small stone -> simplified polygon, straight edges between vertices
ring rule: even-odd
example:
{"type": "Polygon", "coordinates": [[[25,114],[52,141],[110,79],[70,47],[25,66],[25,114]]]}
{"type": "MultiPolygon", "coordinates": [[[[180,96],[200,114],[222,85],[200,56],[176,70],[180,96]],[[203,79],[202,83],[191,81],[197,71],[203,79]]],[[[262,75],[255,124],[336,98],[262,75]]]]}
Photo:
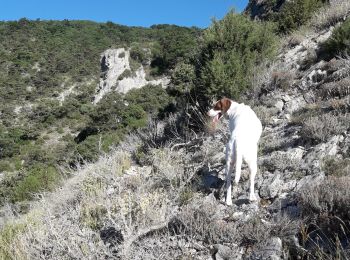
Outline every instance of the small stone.
{"type": "Polygon", "coordinates": [[[282,240],[278,237],[272,237],[267,241],[265,246],[261,248],[261,250],[256,253],[255,252],[255,256],[259,259],[277,260],[282,259],[282,240]]]}
{"type": "Polygon", "coordinates": [[[279,102],[278,100],[274,106],[281,112],[282,112],[284,106],[284,102],[281,100],[279,100],[279,102]]]}
{"type": "Polygon", "coordinates": [[[115,191],[113,187],[111,187],[107,189],[106,194],[109,195],[113,194],[115,191]]]}
{"type": "Polygon", "coordinates": [[[284,115],[285,119],[287,119],[289,122],[291,119],[291,115],[290,114],[286,114],[284,115]]]}
{"type": "Polygon", "coordinates": [[[284,95],[283,94],[282,99],[284,102],[289,102],[291,99],[292,98],[288,95],[284,95]]]}
{"type": "Polygon", "coordinates": [[[237,260],[242,259],[243,252],[242,251],[237,245],[233,244],[229,247],[229,246],[218,244],[214,244],[212,250],[212,255],[214,259],[219,260],[237,260]]]}
{"type": "Polygon", "coordinates": [[[276,174],[271,176],[265,179],[259,192],[260,196],[265,199],[272,199],[278,196],[283,184],[283,181],[279,172],[276,174]]]}
{"type": "Polygon", "coordinates": [[[309,175],[304,177],[300,180],[298,182],[296,186],[295,190],[298,191],[305,186],[312,184],[313,185],[317,185],[321,183],[325,178],[325,174],[323,173],[315,173],[317,174],[309,175]]]}
{"type": "Polygon", "coordinates": [[[286,101],[284,108],[284,110],[287,112],[285,113],[294,114],[292,113],[298,110],[306,104],[306,102],[303,97],[295,97],[289,101],[286,101]]]}

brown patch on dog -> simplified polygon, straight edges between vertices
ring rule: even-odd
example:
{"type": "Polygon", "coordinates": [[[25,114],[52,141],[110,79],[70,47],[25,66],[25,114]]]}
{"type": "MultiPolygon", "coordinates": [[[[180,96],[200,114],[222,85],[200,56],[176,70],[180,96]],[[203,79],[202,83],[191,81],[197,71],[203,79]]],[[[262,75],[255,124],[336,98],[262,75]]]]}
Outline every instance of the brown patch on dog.
{"type": "Polygon", "coordinates": [[[231,105],[231,103],[230,99],[226,98],[223,98],[221,99],[217,102],[216,103],[213,108],[215,110],[220,110],[222,114],[225,114],[227,112],[231,105]]]}

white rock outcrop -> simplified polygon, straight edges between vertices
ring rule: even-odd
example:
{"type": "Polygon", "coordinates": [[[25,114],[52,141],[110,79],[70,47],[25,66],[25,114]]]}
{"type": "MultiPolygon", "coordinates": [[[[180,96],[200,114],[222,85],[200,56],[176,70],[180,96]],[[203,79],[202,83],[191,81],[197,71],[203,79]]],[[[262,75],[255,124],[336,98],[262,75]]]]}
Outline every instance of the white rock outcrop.
{"type": "Polygon", "coordinates": [[[112,91],[115,91],[126,94],[130,90],[136,88],[140,88],[148,84],[157,85],[162,85],[162,87],[166,87],[170,82],[169,78],[165,77],[155,80],[146,80],[146,73],[142,64],[130,77],[119,78],[126,70],[131,70],[129,61],[130,57],[130,51],[124,48],[119,48],[117,49],[108,49],[102,53],[100,63],[101,61],[101,71],[102,75],[98,86],[96,92],[93,103],[95,104],[99,102],[103,97],[103,96],[112,91]]]}
{"type": "Polygon", "coordinates": [[[103,74],[100,80],[94,99],[94,103],[98,103],[102,99],[104,95],[111,91],[113,87],[117,85],[118,78],[126,69],[130,69],[129,60],[129,51],[122,48],[116,49],[108,49],[102,53],[100,61],[101,67],[101,73],[103,74]]]}

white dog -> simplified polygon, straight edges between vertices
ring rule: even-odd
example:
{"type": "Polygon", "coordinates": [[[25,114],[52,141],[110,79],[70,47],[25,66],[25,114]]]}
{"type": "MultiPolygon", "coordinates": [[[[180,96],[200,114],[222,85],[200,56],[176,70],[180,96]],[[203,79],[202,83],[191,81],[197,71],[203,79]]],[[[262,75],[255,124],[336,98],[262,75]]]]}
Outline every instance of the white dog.
{"type": "Polygon", "coordinates": [[[250,190],[249,201],[255,201],[256,199],[254,188],[254,181],[257,170],[257,158],[258,142],[262,132],[262,125],[255,113],[249,106],[237,103],[227,98],[223,98],[217,102],[214,106],[208,113],[209,116],[213,118],[213,123],[216,124],[224,115],[229,121],[230,138],[226,148],[226,187],[227,191],[226,196],[226,205],[232,205],[231,190],[231,173],[235,165],[235,184],[237,185],[240,179],[242,159],[247,163],[250,173],[250,190]]]}

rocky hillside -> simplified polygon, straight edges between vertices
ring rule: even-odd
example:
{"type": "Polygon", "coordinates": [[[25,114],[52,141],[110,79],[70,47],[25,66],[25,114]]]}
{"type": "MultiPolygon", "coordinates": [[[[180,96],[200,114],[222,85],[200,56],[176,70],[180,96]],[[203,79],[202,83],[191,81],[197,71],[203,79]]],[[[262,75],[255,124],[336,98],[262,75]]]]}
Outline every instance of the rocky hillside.
{"type": "MultiPolygon", "coordinates": [[[[41,194],[36,201],[30,204],[26,214],[20,214],[20,206],[7,205],[1,210],[0,255],[6,259],[64,259],[68,258],[91,259],[332,259],[350,259],[350,195],[349,191],[350,179],[350,59],[348,55],[339,55],[349,47],[341,44],[348,31],[350,10],[349,1],[338,1],[313,14],[310,23],[282,39],[276,60],[259,66],[250,80],[253,87],[241,97],[243,102],[251,105],[261,119],[264,127],[259,150],[259,172],[257,176],[256,189],[258,201],[253,203],[248,202],[248,168],[243,169],[241,182],[233,191],[233,206],[228,207],[223,202],[225,144],[228,138],[227,126],[224,122],[215,132],[205,133],[192,131],[183,135],[183,126],[191,120],[176,113],[162,122],[152,121],[147,128],[132,134],[113,151],[100,158],[96,163],[85,165],[76,171],[70,172],[72,177],[54,192],[41,194]]],[[[204,124],[206,119],[197,107],[188,107],[187,113],[204,124]]]]}

